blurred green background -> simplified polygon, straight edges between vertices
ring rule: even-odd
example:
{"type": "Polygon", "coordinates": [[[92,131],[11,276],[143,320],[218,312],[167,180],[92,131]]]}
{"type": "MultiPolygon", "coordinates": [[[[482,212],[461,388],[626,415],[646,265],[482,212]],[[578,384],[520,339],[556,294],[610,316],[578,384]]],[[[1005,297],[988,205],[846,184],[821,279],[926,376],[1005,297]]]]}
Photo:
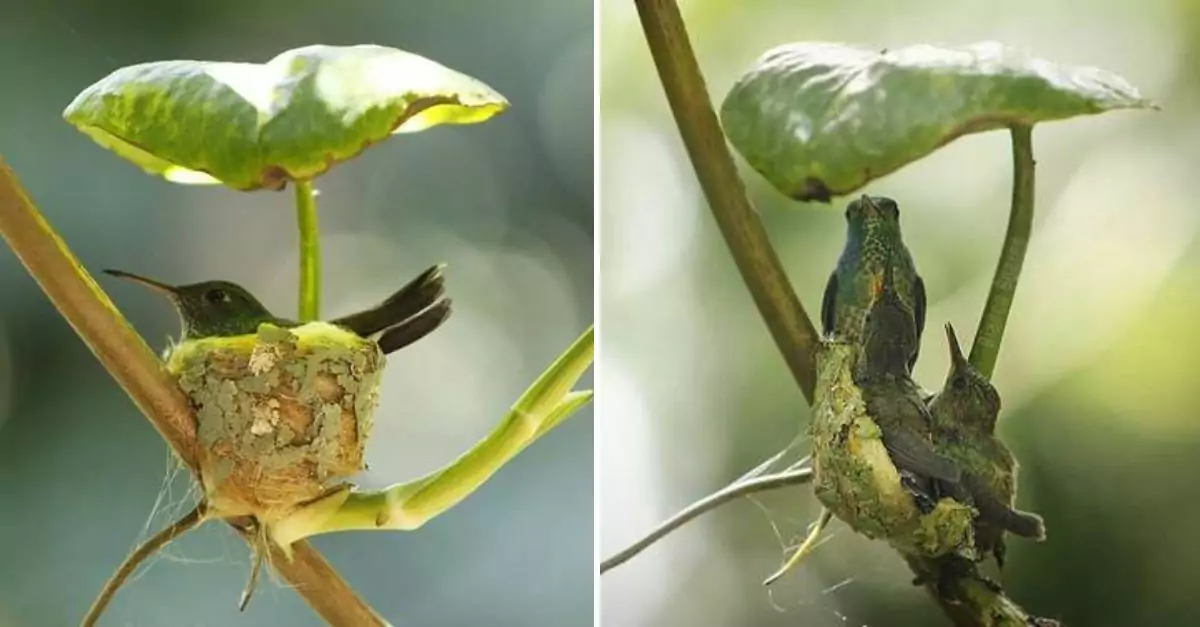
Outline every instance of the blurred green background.
{"type": "MultiPolygon", "coordinates": [[[[738,75],[767,49],[793,40],[844,41],[891,48],[922,42],[955,45],[993,38],[1057,62],[1100,66],[1124,76],[1163,107],[1162,113],[1122,112],[1037,126],[1034,132],[1038,208],[1032,242],[994,379],[1005,401],[999,429],[1022,463],[1020,505],[1045,515],[1050,539],[1043,545],[1012,539],[1004,584],[1032,611],[1077,627],[1200,624],[1199,500],[1200,304],[1196,166],[1200,151],[1200,3],[1180,0],[1074,3],[1059,0],[870,2],[691,1],[682,8],[711,95],[718,104],[738,75]]],[[[656,76],[632,2],[607,2],[602,12],[601,103],[601,321],[605,429],[601,432],[601,554],[611,555],[689,502],[724,485],[784,446],[808,422],[808,410],[750,300],[702,198],[656,76]]],[[[839,522],[808,564],[768,592],[760,585],[819,512],[810,488],[796,488],[724,506],[603,577],[601,610],[606,626],[941,625],[944,620],[887,546],[856,536],[839,522]]],[[[968,136],[866,189],[899,200],[903,228],[930,293],[929,329],[951,320],[966,339],[973,335],[1006,226],[1012,163],[1007,133],[968,136]]],[[[745,180],[803,303],[816,317],[822,290],[844,240],[844,203],[801,205],[785,199],[739,161],[745,180]]],[[[941,331],[927,334],[916,376],[926,387],[940,387],[949,361],[941,331]]]]}
{"type": "MultiPolygon", "coordinates": [[[[279,315],[295,314],[297,253],[292,193],[240,193],[217,187],[184,187],[155,178],[101,148],[60,119],[61,111],[81,89],[124,64],[176,58],[264,61],[286,49],[311,44],[379,43],[415,52],[484,81],[511,100],[512,110],[482,125],[436,129],[383,142],[318,181],[325,274],[324,314],[334,317],[373,304],[430,265],[444,260],[455,314],[438,333],[391,358],[362,484],[377,487],[418,476],[451,460],[486,433],[530,382],[591,322],[593,315],[593,8],[591,2],[538,0],[440,3],[270,1],[5,2],[0,17],[0,151],[89,270],[116,267],[179,283],[223,277],[246,285],[279,315]]],[[[104,581],[132,547],[182,511],[190,480],[183,472],[168,480],[168,451],[161,439],[71,331],[7,248],[0,246],[0,627],[76,625],[104,581]]],[[[590,407],[521,455],[462,505],[413,533],[336,534],[314,542],[376,609],[396,625],[589,626],[593,612],[593,427],[590,407]]],[[[235,609],[250,566],[245,545],[221,524],[209,524],[181,540],[117,597],[103,625],[316,625],[320,622],[298,595],[267,578],[244,616],[235,609]]],[[[100,276],[100,282],[157,351],[180,325],[168,304],[142,288],[100,276]]]]}

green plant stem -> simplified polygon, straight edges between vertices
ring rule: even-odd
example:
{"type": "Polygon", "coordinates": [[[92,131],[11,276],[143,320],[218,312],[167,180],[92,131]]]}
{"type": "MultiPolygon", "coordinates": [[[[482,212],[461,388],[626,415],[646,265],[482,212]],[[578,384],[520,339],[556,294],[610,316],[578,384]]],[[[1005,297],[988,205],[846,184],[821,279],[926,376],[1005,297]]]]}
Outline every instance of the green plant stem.
{"type": "Polygon", "coordinates": [[[635,0],[647,42],[687,151],[717,224],[733,256],[738,269],[804,397],[811,405],[816,378],[814,356],[819,337],[811,321],[792,288],[756,211],[749,201],[711,103],[677,6],[672,0],[635,0]]]}
{"type": "Polygon", "coordinates": [[[644,537],[623,550],[603,561],[599,569],[601,574],[631,559],[662,538],[680,527],[703,514],[729,502],[755,493],[808,483],[812,477],[812,470],[808,467],[756,478],[733,484],[707,496],[691,504],[661,524],[644,537]]]}
{"type": "Polygon", "coordinates": [[[589,326],[538,378],[515,402],[498,425],[486,436],[448,465],[421,478],[375,491],[354,491],[348,494],[333,494],[328,502],[276,524],[272,532],[277,541],[285,544],[291,540],[321,533],[354,530],[413,530],[455,506],[470,495],[519,453],[565,420],[592,399],[593,391],[572,391],[573,387],[591,365],[594,357],[594,328],[589,326]]]}
{"type": "MultiPolygon", "coordinates": [[[[0,234],[60,312],[98,359],[162,435],[178,456],[193,472],[197,472],[200,449],[196,436],[195,416],[188,400],[157,358],[42,215],[5,161],[0,156],[0,234]]],[[[291,547],[291,556],[285,556],[278,547],[272,547],[273,566],[327,623],[336,626],[387,625],[307,542],[299,542],[291,547]]],[[[232,525],[252,547],[258,538],[246,533],[243,527],[232,525]]]]}
{"type": "Polygon", "coordinates": [[[1000,257],[969,357],[970,363],[989,379],[993,373],[1030,237],[1034,211],[1035,164],[1032,148],[1032,126],[1019,125],[1011,128],[1014,175],[1009,222],[1000,257]]]}
{"type": "Polygon", "coordinates": [[[300,273],[299,317],[301,322],[308,322],[320,319],[320,281],[321,267],[318,223],[315,191],[311,182],[306,180],[297,180],[293,182],[299,233],[300,273]]]}

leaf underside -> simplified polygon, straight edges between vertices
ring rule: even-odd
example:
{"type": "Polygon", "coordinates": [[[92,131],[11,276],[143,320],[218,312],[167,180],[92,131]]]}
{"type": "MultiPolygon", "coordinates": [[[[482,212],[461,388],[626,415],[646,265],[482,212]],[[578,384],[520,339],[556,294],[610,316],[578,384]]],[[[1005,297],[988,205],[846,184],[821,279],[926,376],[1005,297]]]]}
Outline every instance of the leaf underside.
{"type": "Polygon", "coordinates": [[[829,201],[833,196],[845,195],[928,154],[963,135],[1120,109],[1155,108],[1133,86],[1114,74],[1097,68],[1064,66],[1026,56],[992,41],[956,48],[917,45],[885,52],[835,43],[799,43],[780,46],[765,53],[734,85],[721,106],[721,122],[732,146],[779,191],[800,201],[829,201]]]}
{"type": "Polygon", "coordinates": [[[263,64],[195,61],[160,61],[121,68],[82,91],[63,113],[68,121],[102,145],[152,173],[180,183],[221,183],[238,190],[282,189],[289,180],[308,180],[393,134],[418,131],[442,124],[466,124],[484,121],[508,108],[508,100],[481,82],[412,53],[376,45],[342,47],[315,45],[288,51],[263,64]]]}

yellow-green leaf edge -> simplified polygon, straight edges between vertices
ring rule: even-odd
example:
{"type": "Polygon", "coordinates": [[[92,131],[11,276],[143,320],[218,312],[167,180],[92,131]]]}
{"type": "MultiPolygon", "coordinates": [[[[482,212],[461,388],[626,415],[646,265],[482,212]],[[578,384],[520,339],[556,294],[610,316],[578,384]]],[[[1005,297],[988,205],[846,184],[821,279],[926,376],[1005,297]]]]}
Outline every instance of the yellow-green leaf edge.
{"type": "Polygon", "coordinates": [[[179,183],[222,184],[238,190],[281,189],[290,180],[310,180],[393,134],[419,131],[442,124],[470,124],[487,120],[509,108],[508,100],[484,83],[415,54],[379,45],[332,46],[315,45],[286,51],[264,64],[178,60],[146,63],[120,68],[81,92],[63,113],[65,119],[103,146],[154,174],[179,183]]]}

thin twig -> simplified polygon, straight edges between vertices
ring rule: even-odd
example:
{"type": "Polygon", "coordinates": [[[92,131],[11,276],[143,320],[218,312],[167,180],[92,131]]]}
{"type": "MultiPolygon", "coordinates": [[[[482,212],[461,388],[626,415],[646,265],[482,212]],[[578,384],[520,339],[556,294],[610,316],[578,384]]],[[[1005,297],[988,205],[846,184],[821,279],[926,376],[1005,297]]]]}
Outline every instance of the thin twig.
{"type": "MultiPolygon", "coordinates": [[[[157,358],[83,267],[38,210],[7,163],[0,156],[0,233],[47,295],[99,360],[163,436],[183,462],[194,472],[198,471],[199,448],[196,437],[195,417],[185,396],[157,358]]],[[[386,624],[308,543],[301,541],[292,545],[293,556],[290,560],[276,547],[272,547],[275,568],[325,620],[336,627],[386,624]]],[[[252,544],[257,540],[235,525],[245,540],[252,544]]]]}
{"type": "Polygon", "coordinates": [[[648,44],[684,143],[710,207],[742,277],[800,389],[808,402],[812,403],[815,380],[814,354],[818,341],[817,332],[792,288],[758,214],[749,201],[720,127],[676,4],[671,0],[635,0],[648,44]]]}
{"type": "Polygon", "coordinates": [[[1011,128],[1014,174],[1009,222],[1001,254],[968,361],[986,377],[990,378],[994,370],[1006,324],[1014,297],[1030,237],[1034,212],[1035,163],[1032,149],[1031,126],[1018,125],[1011,128]]]}
{"type": "Polygon", "coordinates": [[[238,605],[239,611],[245,611],[256,590],[265,557],[265,552],[263,548],[266,541],[265,535],[261,530],[258,536],[264,540],[255,547],[252,556],[252,563],[248,581],[244,589],[238,605]]]}
{"type": "Polygon", "coordinates": [[[93,627],[119,589],[145,560],[182,535],[206,521],[206,505],[202,502],[178,520],[149,539],[131,553],[107,582],[82,621],[82,627],[93,627]]]}
{"type": "Polygon", "coordinates": [[[749,480],[731,485],[691,504],[664,522],[640,540],[601,563],[600,574],[629,560],[668,534],[699,516],[737,498],[760,492],[807,483],[812,479],[812,470],[808,467],[749,480]]]}
{"type": "Polygon", "coordinates": [[[832,512],[823,506],[817,520],[813,522],[805,539],[788,560],[776,571],[763,581],[763,586],[770,586],[790,571],[799,566],[800,562],[816,548],[819,537],[832,518],[832,512]]]}
{"type": "Polygon", "coordinates": [[[319,319],[320,299],[320,279],[321,269],[319,243],[319,234],[315,191],[310,181],[298,180],[293,182],[299,234],[300,279],[299,290],[299,318],[303,323],[319,319]]]}

